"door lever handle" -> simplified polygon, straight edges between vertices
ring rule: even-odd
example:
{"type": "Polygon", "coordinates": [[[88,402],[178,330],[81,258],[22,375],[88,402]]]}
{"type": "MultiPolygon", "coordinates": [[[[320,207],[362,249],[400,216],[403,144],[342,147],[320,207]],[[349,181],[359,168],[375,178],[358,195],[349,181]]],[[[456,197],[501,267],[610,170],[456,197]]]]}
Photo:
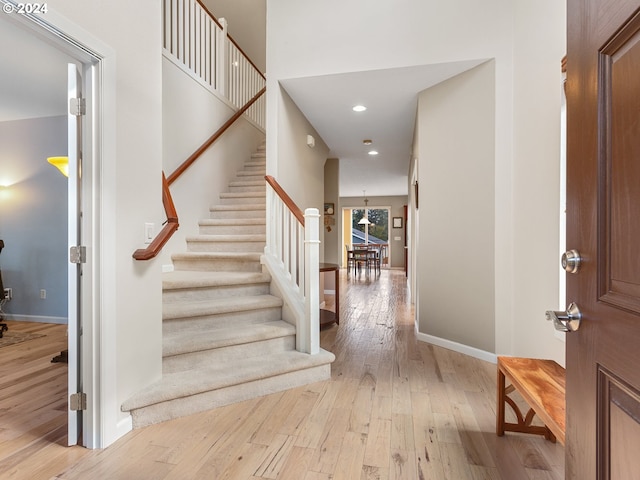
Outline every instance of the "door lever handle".
{"type": "Polygon", "coordinates": [[[577,331],[579,329],[582,315],[577,305],[572,302],[565,312],[553,311],[546,311],[546,318],[548,321],[552,321],[556,330],[569,333],[577,331]]]}

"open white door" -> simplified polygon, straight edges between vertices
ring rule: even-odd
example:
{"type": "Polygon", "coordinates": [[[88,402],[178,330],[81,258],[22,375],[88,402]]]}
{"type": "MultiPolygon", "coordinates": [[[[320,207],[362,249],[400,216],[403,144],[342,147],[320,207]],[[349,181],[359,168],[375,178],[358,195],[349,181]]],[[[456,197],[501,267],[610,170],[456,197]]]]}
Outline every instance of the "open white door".
{"type": "Polygon", "coordinates": [[[68,234],[69,250],[68,279],[68,392],[69,396],[68,409],[68,445],[75,445],[82,442],[82,412],[86,404],[86,398],[82,392],[81,371],[81,337],[82,333],[81,304],[81,280],[83,264],[85,256],[81,235],[82,215],[82,157],[82,116],[84,112],[84,102],[81,89],[81,72],[75,64],[68,64],[68,150],[69,166],[68,189],[68,234]]]}

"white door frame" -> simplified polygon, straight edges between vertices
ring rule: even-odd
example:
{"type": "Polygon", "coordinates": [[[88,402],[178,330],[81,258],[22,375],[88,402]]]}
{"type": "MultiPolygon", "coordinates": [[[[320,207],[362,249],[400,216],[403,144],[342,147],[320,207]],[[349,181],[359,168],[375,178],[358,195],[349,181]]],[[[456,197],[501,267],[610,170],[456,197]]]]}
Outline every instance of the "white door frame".
{"type": "MultiPolygon", "coordinates": [[[[83,445],[88,448],[104,448],[131,429],[129,422],[118,421],[120,409],[115,396],[116,388],[115,296],[115,262],[103,260],[115,258],[116,234],[115,198],[110,197],[115,190],[115,153],[116,137],[115,94],[116,88],[115,51],[83,29],[49,7],[45,14],[30,15],[6,14],[5,19],[23,27],[69,55],[82,65],[83,87],[87,101],[86,123],[83,138],[83,179],[82,183],[83,207],[83,242],[87,248],[87,262],[83,274],[83,293],[81,303],[83,322],[82,347],[82,382],[84,392],[87,396],[87,408],[83,413],[83,445]]],[[[17,4],[9,0],[0,0],[0,6],[17,4]]]]}

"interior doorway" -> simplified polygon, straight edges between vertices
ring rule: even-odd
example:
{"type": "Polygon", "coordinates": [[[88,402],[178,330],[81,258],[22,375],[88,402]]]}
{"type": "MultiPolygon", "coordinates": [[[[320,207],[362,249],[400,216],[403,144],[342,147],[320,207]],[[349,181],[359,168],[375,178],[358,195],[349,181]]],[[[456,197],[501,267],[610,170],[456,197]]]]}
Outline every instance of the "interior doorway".
{"type": "MultiPolygon", "coordinates": [[[[59,361],[68,359],[67,384],[67,437],[68,445],[80,444],[90,447],[96,447],[94,399],[87,403],[79,393],[86,393],[93,385],[92,376],[96,358],[91,348],[95,339],[90,338],[93,334],[93,292],[95,288],[92,263],[85,264],[86,258],[68,268],[70,249],[78,242],[67,242],[73,232],[89,250],[99,254],[92,241],[95,230],[93,224],[94,200],[100,192],[92,182],[96,171],[94,146],[97,123],[97,101],[100,85],[99,77],[100,59],[62,32],[34,16],[6,15],[0,21],[0,28],[5,32],[11,30],[13,34],[3,42],[4,48],[0,55],[4,67],[11,68],[12,74],[20,76],[21,82],[12,82],[11,89],[3,89],[2,96],[11,96],[12,100],[1,103],[6,107],[10,105],[20,118],[35,118],[53,115],[66,116],[75,136],[67,145],[73,144],[74,148],[66,152],[54,153],[70,156],[71,180],[66,183],[67,194],[62,201],[56,202],[56,207],[66,212],[62,226],[65,239],[61,254],[65,267],[59,274],[68,285],[66,314],[68,327],[66,358],[62,355],[55,356],[59,361]],[[69,73],[71,67],[77,72],[75,79],[84,99],[76,105],[69,101],[69,73]],[[83,153],[73,157],[73,149],[83,153]],[[55,59],[53,65],[47,59],[55,59]],[[86,362],[90,368],[83,368],[86,362]]],[[[1,112],[5,119],[12,113],[7,109],[1,112]]],[[[41,299],[46,298],[46,290],[41,290],[41,299]]],[[[42,160],[46,168],[54,168],[46,164],[46,155],[42,160]]],[[[48,231],[39,234],[46,239],[48,231]]],[[[30,142],[43,141],[31,137],[30,142]]],[[[30,172],[22,172],[27,178],[30,172]]],[[[16,318],[22,312],[16,311],[16,318]]]]}

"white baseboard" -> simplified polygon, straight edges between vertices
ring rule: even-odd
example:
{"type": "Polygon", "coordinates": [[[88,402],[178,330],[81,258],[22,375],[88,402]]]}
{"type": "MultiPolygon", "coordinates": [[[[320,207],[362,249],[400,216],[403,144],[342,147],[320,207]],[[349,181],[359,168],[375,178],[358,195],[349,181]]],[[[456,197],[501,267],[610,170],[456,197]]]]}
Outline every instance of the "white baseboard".
{"type": "Polygon", "coordinates": [[[35,316],[31,315],[24,315],[6,314],[6,320],[16,321],[33,322],[41,323],[64,324],[64,325],[68,324],[68,317],[35,316]]]}
{"type": "Polygon", "coordinates": [[[174,272],[174,265],[172,264],[163,264],[162,267],[162,273],[174,272]]]}
{"type": "Polygon", "coordinates": [[[103,430],[105,433],[105,437],[101,440],[101,444],[94,447],[103,449],[108,447],[121,438],[133,430],[133,423],[131,414],[126,416],[126,417],[118,421],[111,423],[116,425],[115,430],[108,428],[103,430]]]}
{"type": "Polygon", "coordinates": [[[495,364],[497,364],[497,355],[493,353],[488,352],[469,346],[445,339],[422,333],[417,330],[417,324],[416,327],[416,338],[421,341],[435,345],[485,361],[495,364]]]}

